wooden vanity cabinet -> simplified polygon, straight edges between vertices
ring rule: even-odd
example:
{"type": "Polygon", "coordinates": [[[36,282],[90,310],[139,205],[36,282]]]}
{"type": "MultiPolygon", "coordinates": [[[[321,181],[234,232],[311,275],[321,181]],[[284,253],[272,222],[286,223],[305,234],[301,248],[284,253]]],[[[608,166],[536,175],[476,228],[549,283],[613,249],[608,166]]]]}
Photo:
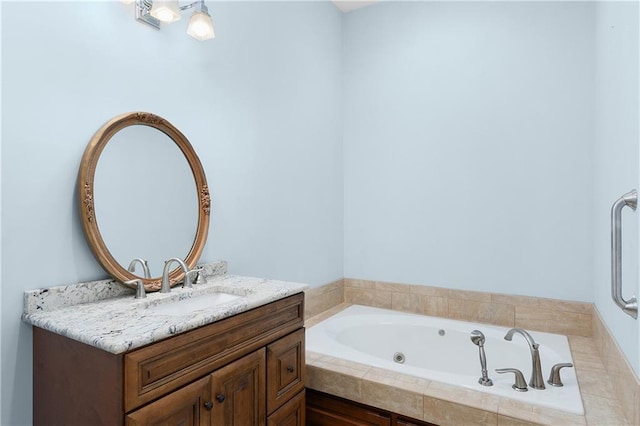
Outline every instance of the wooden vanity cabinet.
{"type": "Polygon", "coordinates": [[[374,407],[369,406],[331,395],[310,389],[307,389],[307,405],[306,407],[307,425],[312,426],[437,426],[430,423],[415,419],[410,418],[394,413],[374,407]]]}
{"type": "Polygon", "coordinates": [[[114,355],[50,332],[34,328],[34,424],[87,425],[207,425],[244,426],[264,425],[275,426],[303,426],[305,422],[305,376],[303,310],[303,293],[289,297],[124,354],[114,355]],[[51,350],[59,353],[52,358],[51,350]]]}

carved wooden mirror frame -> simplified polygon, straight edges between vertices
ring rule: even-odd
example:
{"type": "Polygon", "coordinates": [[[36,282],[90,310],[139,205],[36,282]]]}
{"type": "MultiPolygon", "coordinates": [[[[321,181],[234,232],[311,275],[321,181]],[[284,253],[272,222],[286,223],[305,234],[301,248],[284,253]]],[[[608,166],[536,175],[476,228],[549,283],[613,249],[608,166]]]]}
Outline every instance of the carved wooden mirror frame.
{"type": "MultiPolygon", "coordinates": [[[[112,277],[121,282],[137,279],[143,279],[146,291],[156,291],[160,289],[161,283],[161,277],[150,278],[143,278],[127,270],[125,266],[119,264],[108,249],[101,235],[96,219],[94,201],[94,182],[96,167],[101,153],[111,138],[119,131],[129,126],[138,125],[143,125],[155,128],[167,135],[179,148],[186,158],[194,176],[198,197],[198,220],[195,238],[190,251],[184,260],[186,264],[190,269],[194,268],[202,253],[208,234],[211,201],[204,170],[196,153],[186,137],[175,127],[165,119],[154,114],[143,112],[133,112],[114,117],[98,130],[89,143],[84,152],[81,162],[79,173],[78,187],[79,201],[83,228],[91,250],[100,264],[112,277]]],[[[169,278],[172,286],[181,281],[185,274],[179,267],[170,272],[169,278]]]]}

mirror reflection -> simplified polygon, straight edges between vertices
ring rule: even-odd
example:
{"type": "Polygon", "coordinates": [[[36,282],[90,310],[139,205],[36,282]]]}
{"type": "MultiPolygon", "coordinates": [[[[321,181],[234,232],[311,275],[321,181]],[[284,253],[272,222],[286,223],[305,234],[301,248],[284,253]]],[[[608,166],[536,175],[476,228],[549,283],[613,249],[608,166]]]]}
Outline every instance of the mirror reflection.
{"type": "Polygon", "coordinates": [[[194,242],[198,219],[198,196],[193,175],[187,160],[173,140],[156,128],[143,125],[132,125],[117,132],[106,145],[97,163],[94,180],[95,208],[96,221],[105,244],[117,262],[130,270],[134,269],[136,276],[145,277],[144,267],[140,259],[147,261],[150,277],[161,277],[164,260],[177,256],[186,256],[194,242]]]}

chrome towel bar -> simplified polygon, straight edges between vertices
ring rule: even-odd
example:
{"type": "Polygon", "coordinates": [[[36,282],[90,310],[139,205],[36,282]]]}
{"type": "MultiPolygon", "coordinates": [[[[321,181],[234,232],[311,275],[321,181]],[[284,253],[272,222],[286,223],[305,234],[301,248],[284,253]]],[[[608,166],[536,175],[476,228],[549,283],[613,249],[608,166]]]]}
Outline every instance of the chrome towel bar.
{"type": "Polygon", "coordinates": [[[611,212],[611,278],[611,288],[612,298],[617,305],[627,314],[637,320],[638,310],[638,303],[634,294],[630,300],[625,300],[622,296],[622,267],[621,262],[622,256],[621,215],[621,211],[626,205],[635,211],[637,206],[638,195],[635,189],[621,196],[613,205],[611,212]]]}

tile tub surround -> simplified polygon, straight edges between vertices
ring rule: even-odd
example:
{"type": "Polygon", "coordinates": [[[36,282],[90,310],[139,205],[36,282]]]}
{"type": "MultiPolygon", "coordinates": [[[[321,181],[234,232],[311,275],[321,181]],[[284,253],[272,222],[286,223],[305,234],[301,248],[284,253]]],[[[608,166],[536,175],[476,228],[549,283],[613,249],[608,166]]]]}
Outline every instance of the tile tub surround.
{"type": "Polygon", "coordinates": [[[453,290],[437,287],[391,283],[365,280],[343,279],[345,305],[339,305],[337,297],[328,298],[321,287],[312,289],[314,293],[308,292],[306,303],[334,307],[323,314],[313,317],[307,316],[306,326],[310,327],[350,303],[354,303],[428,315],[543,331],[568,335],[574,357],[585,408],[590,415],[590,424],[624,424],[625,420],[620,418],[621,412],[631,424],[640,426],[640,382],[592,304],[531,297],[453,290]],[[619,408],[609,420],[593,415],[602,404],[619,408]],[[474,308],[463,315],[455,310],[466,305],[474,308]],[[325,297],[324,301],[313,301],[312,297],[325,297]],[[492,314],[491,308],[495,306],[500,314],[492,314]],[[593,383],[608,382],[600,387],[593,383]]]}
{"type": "Polygon", "coordinates": [[[331,308],[344,302],[344,280],[341,279],[319,287],[315,287],[305,290],[305,318],[311,318],[331,308]]]}
{"type": "MultiPolygon", "coordinates": [[[[593,339],[579,336],[569,338],[586,415],[581,416],[531,405],[506,398],[473,391],[439,382],[410,376],[307,351],[307,387],[429,422],[444,425],[476,424],[485,425],[523,425],[532,424],[555,425],[630,425],[622,414],[622,408],[611,385],[600,385],[606,372],[593,339]]],[[[351,305],[343,303],[315,317],[307,319],[305,326],[310,327],[351,305]]]]}
{"type": "Polygon", "coordinates": [[[593,304],[523,296],[518,296],[481,292],[456,290],[439,287],[393,283],[353,279],[344,279],[344,298],[345,302],[459,320],[477,322],[510,327],[518,327],[534,330],[560,334],[590,337],[592,333],[593,304]]]}
{"type": "MultiPolygon", "coordinates": [[[[25,303],[25,312],[22,317],[25,322],[44,329],[93,346],[111,353],[119,354],[234,315],[304,291],[308,286],[304,284],[256,278],[227,275],[215,275],[207,278],[204,284],[194,284],[193,289],[175,288],[169,293],[149,293],[145,299],[136,299],[131,294],[71,305],[65,304],[56,309],[51,309],[51,304],[47,305],[49,310],[37,309],[38,304],[25,303]],[[208,308],[177,315],[162,314],[147,309],[156,305],[205,295],[219,291],[244,296],[239,299],[208,308]]],[[[37,298],[39,294],[48,293],[45,289],[26,292],[24,299],[37,298]]],[[[65,286],[72,294],[75,289],[65,286]]]]}

